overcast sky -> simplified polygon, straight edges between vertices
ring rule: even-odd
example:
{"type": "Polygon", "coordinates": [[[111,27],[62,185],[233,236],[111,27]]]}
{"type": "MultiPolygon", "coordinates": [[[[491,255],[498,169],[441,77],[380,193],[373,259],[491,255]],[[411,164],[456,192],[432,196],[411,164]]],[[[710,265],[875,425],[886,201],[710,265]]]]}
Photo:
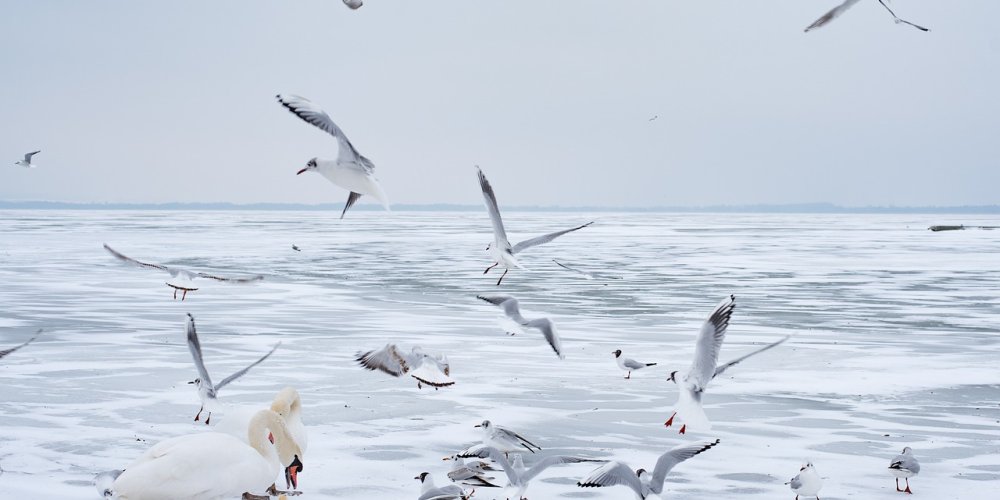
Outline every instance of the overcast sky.
{"type": "Polygon", "coordinates": [[[348,10],[340,0],[264,1],[0,0],[0,62],[5,71],[0,85],[0,199],[84,202],[343,202],[347,193],[316,174],[294,175],[312,156],[335,158],[337,142],[283,109],[273,98],[277,92],[303,95],[324,107],[362,153],[372,160],[392,203],[482,203],[473,167],[479,163],[492,181],[501,205],[640,206],[829,202],[847,205],[958,205],[999,203],[1000,169],[1000,0],[897,0],[891,4],[900,16],[933,29],[928,34],[895,23],[875,0],[864,0],[827,27],[805,34],[803,29],[840,0],[621,0],[367,0],[359,11],[348,10]],[[32,149],[41,149],[33,171],[12,164],[32,149]]]}

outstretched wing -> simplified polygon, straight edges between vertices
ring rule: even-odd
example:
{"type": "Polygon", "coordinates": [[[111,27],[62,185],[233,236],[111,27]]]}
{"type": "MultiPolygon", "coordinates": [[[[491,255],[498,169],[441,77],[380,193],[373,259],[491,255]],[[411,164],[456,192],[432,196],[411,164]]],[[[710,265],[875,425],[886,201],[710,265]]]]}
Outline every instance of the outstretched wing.
{"type": "Polygon", "coordinates": [[[17,346],[4,350],[0,350],[0,359],[26,346],[34,341],[43,330],[39,329],[32,337],[25,342],[17,346]]]}
{"type": "Polygon", "coordinates": [[[786,335],[785,337],[773,343],[767,345],[759,349],[740,357],[728,362],[721,366],[717,367],[712,378],[714,378],[720,375],[730,367],[739,363],[748,358],[773,348],[783,343],[791,337],[786,335]]]}
{"type": "Polygon", "coordinates": [[[897,24],[906,24],[916,28],[922,31],[926,32],[930,31],[929,29],[900,18],[895,14],[892,10],[883,0],[879,0],[879,3],[892,15],[894,19],[897,24]]]}
{"type": "Polygon", "coordinates": [[[536,451],[531,448],[534,448],[540,451],[541,447],[528,440],[521,435],[507,428],[496,426],[496,432],[500,433],[504,438],[505,440],[519,443],[522,446],[526,448],[533,453],[536,451]]]}
{"type": "Polygon", "coordinates": [[[240,284],[263,280],[264,276],[260,275],[256,275],[248,277],[240,277],[238,278],[226,277],[199,272],[195,276],[231,283],[238,283],[240,284]]]}
{"type": "Polygon", "coordinates": [[[420,382],[435,387],[446,387],[455,384],[455,380],[451,379],[447,372],[450,371],[446,362],[440,362],[426,355],[409,374],[420,382]]]}
{"type": "Polygon", "coordinates": [[[176,272],[165,266],[159,264],[143,262],[129,257],[113,249],[108,245],[104,243],[103,248],[113,256],[122,261],[141,267],[161,270],[173,274],[176,272]]]}
{"type": "Polygon", "coordinates": [[[277,342],[269,352],[251,364],[221,381],[215,388],[217,390],[221,389],[221,388],[239,378],[248,372],[252,368],[261,363],[273,354],[281,344],[281,342],[277,342]]]}
{"type": "Polygon", "coordinates": [[[36,151],[24,154],[24,161],[28,163],[30,163],[33,156],[41,152],[42,151],[38,150],[36,151]]]}
{"type": "Polygon", "coordinates": [[[486,296],[476,295],[479,299],[501,307],[507,317],[521,325],[527,324],[527,319],[522,316],[519,310],[519,303],[516,298],[509,296],[486,296]]]}
{"type": "Polygon", "coordinates": [[[510,250],[510,244],[507,237],[494,192],[489,182],[477,164],[476,168],[480,185],[491,222],[493,227],[496,244],[502,247],[501,250],[510,250]]]}
{"type": "Polygon", "coordinates": [[[328,114],[319,107],[307,99],[294,95],[279,95],[275,96],[279,103],[298,117],[307,122],[334,136],[338,141],[340,148],[338,159],[359,163],[360,154],[353,146],[344,133],[333,121],[328,114]]]}
{"type": "Polygon", "coordinates": [[[621,462],[609,462],[604,465],[594,470],[587,476],[579,481],[577,485],[581,487],[604,487],[618,485],[623,485],[632,489],[639,497],[643,497],[642,484],[635,471],[631,470],[627,465],[621,462]]]}
{"type": "Polygon", "coordinates": [[[509,483],[514,484],[518,483],[518,476],[514,471],[505,453],[501,452],[493,447],[482,445],[476,445],[456,454],[457,457],[466,458],[487,458],[499,464],[507,476],[509,483]]]}
{"type": "Polygon", "coordinates": [[[395,377],[402,375],[410,370],[409,362],[394,344],[387,344],[384,348],[357,354],[355,359],[360,365],[369,370],[377,370],[395,377]]]}
{"type": "Polygon", "coordinates": [[[650,488],[655,494],[661,494],[665,479],[667,475],[673,467],[682,462],[708,450],[721,442],[717,439],[713,442],[703,442],[690,445],[684,445],[673,448],[659,457],[655,466],[650,483],[650,488]]]}
{"type": "Polygon", "coordinates": [[[805,33],[815,29],[824,26],[833,20],[838,17],[855,4],[861,0],[845,0],[842,4],[832,9],[817,20],[805,29],[805,33]]]}
{"type": "Polygon", "coordinates": [[[560,338],[554,324],[548,318],[543,318],[525,322],[522,326],[539,329],[543,334],[546,340],[560,359],[564,359],[565,356],[562,350],[560,338]]]}
{"type": "Polygon", "coordinates": [[[530,468],[525,471],[521,477],[522,482],[526,483],[546,469],[554,465],[565,464],[591,462],[603,462],[603,460],[590,459],[586,458],[557,455],[542,458],[530,468]]]}
{"type": "Polygon", "coordinates": [[[735,296],[730,294],[730,297],[722,301],[714,310],[702,327],[697,338],[694,359],[688,377],[698,386],[699,390],[703,390],[716,373],[716,366],[719,354],[735,304],[735,296]]]}
{"type": "Polygon", "coordinates": [[[512,253],[516,254],[528,248],[546,243],[564,234],[578,230],[593,224],[594,220],[585,224],[573,228],[544,235],[520,242],[513,246],[512,253]]]}
{"type": "Polygon", "coordinates": [[[196,331],[195,322],[192,315],[188,313],[188,319],[186,327],[186,331],[187,343],[197,370],[201,384],[205,387],[210,388],[214,387],[208,372],[204,364],[199,338],[196,331]]]}

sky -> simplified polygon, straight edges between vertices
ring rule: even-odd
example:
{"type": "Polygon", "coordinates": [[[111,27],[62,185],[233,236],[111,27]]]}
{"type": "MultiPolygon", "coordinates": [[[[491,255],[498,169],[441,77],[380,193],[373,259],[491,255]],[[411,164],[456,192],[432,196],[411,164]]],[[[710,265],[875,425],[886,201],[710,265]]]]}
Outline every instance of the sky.
{"type": "Polygon", "coordinates": [[[363,155],[371,159],[392,204],[482,203],[474,166],[482,166],[502,205],[653,207],[829,202],[844,205],[946,206],[1000,204],[1000,29],[1000,2],[989,0],[895,0],[891,5],[900,16],[932,29],[928,34],[895,23],[875,0],[864,0],[828,26],[806,34],[802,30],[840,0],[679,1],[513,0],[370,0],[353,12],[339,0],[265,1],[0,0],[0,149],[0,200],[138,203],[187,202],[343,202],[347,193],[316,174],[294,175],[311,157],[336,158],[337,141],[286,111],[273,99],[278,92],[303,95],[326,109],[363,155]],[[25,152],[41,148],[32,171],[13,165],[25,152]]]}

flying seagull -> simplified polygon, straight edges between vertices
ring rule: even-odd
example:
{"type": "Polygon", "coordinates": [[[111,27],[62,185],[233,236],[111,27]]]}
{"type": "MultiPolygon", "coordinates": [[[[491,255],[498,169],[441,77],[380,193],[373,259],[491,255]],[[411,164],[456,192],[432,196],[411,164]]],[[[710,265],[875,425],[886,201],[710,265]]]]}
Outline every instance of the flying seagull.
{"type": "Polygon", "coordinates": [[[185,299],[188,292],[199,290],[192,283],[195,278],[207,278],[222,282],[237,284],[244,284],[264,279],[262,275],[257,275],[246,277],[234,278],[199,272],[195,272],[180,268],[151,263],[143,262],[124,255],[113,249],[105,243],[103,248],[119,260],[144,268],[161,270],[170,274],[171,279],[164,283],[174,289],[173,298],[177,299],[177,290],[182,292],[181,301],[185,299]]]}
{"type": "Polygon", "coordinates": [[[23,343],[14,347],[4,350],[0,350],[0,359],[1,359],[14,352],[26,346],[34,341],[43,330],[39,329],[33,336],[23,343]]]}
{"type": "Polygon", "coordinates": [[[202,405],[193,420],[199,421],[201,413],[208,407],[208,414],[204,424],[209,425],[212,412],[217,405],[217,394],[220,389],[244,375],[252,368],[265,360],[275,352],[281,343],[279,342],[266,354],[248,366],[227,377],[217,384],[213,384],[204,363],[199,339],[196,331],[194,317],[188,313],[186,332],[188,346],[193,358],[199,377],[188,383],[196,386],[202,405]]]}
{"type": "Polygon", "coordinates": [[[327,113],[310,101],[300,96],[280,94],[276,96],[279,103],[301,119],[328,133],[337,139],[340,148],[336,160],[327,160],[314,157],[296,175],[309,171],[315,171],[321,174],[334,184],[346,189],[350,192],[341,215],[341,220],[348,210],[363,195],[371,195],[381,202],[385,208],[389,209],[387,198],[374,172],[375,165],[355,149],[342,130],[333,121],[327,113]]]}
{"type": "Polygon", "coordinates": [[[419,347],[413,347],[409,353],[402,351],[394,344],[387,344],[383,349],[357,353],[355,360],[363,367],[369,370],[382,372],[397,377],[407,373],[417,380],[418,388],[422,388],[422,384],[426,384],[436,388],[445,387],[455,384],[454,380],[450,378],[450,366],[445,356],[432,356],[426,353],[419,347]]]}
{"type": "Polygon", "coordinates": [[[23,159],[16,162],[15,161],[15,165],[21,166],[27,168],[33,168],[37,167],[31,161],[33,156],[41,152],[42,151],[38,150],[33,152],[27,153],[25,154],[23,159]]]}
{"type": "Polygon", "coordinates": [[[568,266],[554,259],[552,261],[562,268],[576,273],[582,275],[585,279],[590,280],[601,278],[608,279],[624,279],[620,276],[601,276],[591,273],[574,268],[568,266]]]}
{"type": "Polygon", "coordinates": [[[301,252],[301,250],[297,245],[293,244],[292,245],[291,247],[294,251],[301,252]]]}
{"type": "Polygon", "coordinates": [[[657,363],[647,363],[639,362],[633,359],[622,356],[622,350],[618,349],[612,352],[616,359],[616,362],[620,369],[628,372],[626,379],[630,379],[631,371],[639,370],[648,367],[657,365],[657,363]]]}
{"type": "Polygon", "coordinates": [[[645,469],[632,470],[627,464],[615,461],[610,462],[593,471],[586,477],[580,480],[577,485],[581,487],[603,487],[621,485],[631,488],[635,493],[638,499],[643,500],[651,494],[662,494],[665,479],[671,470],[680,463],[708,450],[720,443],[717,438],[715,441],[684,445],[678,446],[667,451],[658,458],[651,476],[645,469]]]}
{"type": "Polygon", "coordinates": [[[363,5],[363,1],[361,0],[343,0],[344,4],[348,7],[353,10],[357,10],[358,9],[363,5]]]}
{"type": "Polygon", "coordinates": [[[707,430],[711,429],[711,425],[704,413],[701,401],[702,396],[709,382],[732,366],[748,358],[777,346],[786,341],[788,336],[717,367],[718,358],[735,304],[735,296],[731,295],[717,306],[702,327],[697,338],[694,358],[688,373],[681,379],[677,377],[678,371],[672,371],[668,379],[679,386],[679,395],[674,414],[665,422],[665,426],[671,426],[674,418],[679,414],[684,423],[680,430],[683,435],[689,426],[707,430]]]}
{"type": "Polygon", "coordinates": [[[920,470],[920,464],[914,456],[911,448],[907,446],[903,449],[902,453],[893,458],[888,468],[889,472],[896,478],[896,491],[913,494],[908,483],[908,479],[918,474],[920,470]],[[906,483],[906,489],[900,489],[898,482],[898,478],[904,478],[906,483]]]}
{"type": "Polygon", "coordinates": [[[517,299],[511,296],[476,296],[481,300],[485,301],[500,307],[503,310],[507,317],[514,321],[524,328],[533,328],[539,330],[560,359],[565,358],[561,345],[561,341],[559,335],[553,322],[547,318],[541,318],[532,320],[528,320],[522,316],[519,310],[519,303],[517,299]]]}
{"type": "MultiPolygon", "coordinates": [[[[845,0],[842,4],[838,5],[818,19],[804,30],[806,32],[824,26],[841,15],[861,0],[845,0]]],[[[892,15],[896,24],[906,24],[925,32],[929,31],[929,29],[900,18],[888,7],[884,0],[878,0],[881,5],[892,15]]]]}
{"type": "Polygon", "coordinates": [[[600,460],[560,455],[552,455],[541,459],[530,468],[526,469],[520,454],[513,454],[513,464],[507,458],[506,454],[495,448],[488,446],[477,445],[457,455],[464,458],[476,457],[481,458],[488,458],[496,462],[502,467],[508,478],[508,487],[517,487],[517,494],[514,498],[525,500],[524,494],[531,480],[546,469],[554,465],[589,462],[602,462],[600,460]]]}
{"type": "Polygon", "coordinates": [[[476,166],[479,181],[494,232],[494,242],[488,245],[487,249],[495,263],[487,268],[483,274],[487,273],[496,266],[503,264],[506,269],[496,284],[499,285],[511,267],[524,268],[515,258],[516,254],[529,248],[549,242],[562,235],[592,225],[592,221],[577,227],[552,233],[522,241],[512,246],[508,240],[493,189],[480,168],[476,166]]]}

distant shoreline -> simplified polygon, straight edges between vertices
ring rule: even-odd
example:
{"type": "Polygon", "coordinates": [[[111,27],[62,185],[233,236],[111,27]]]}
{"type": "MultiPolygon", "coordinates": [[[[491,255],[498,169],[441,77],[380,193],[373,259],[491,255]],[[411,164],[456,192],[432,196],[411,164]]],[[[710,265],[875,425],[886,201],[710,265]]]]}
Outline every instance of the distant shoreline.
{"type": "MultiPolygon", "coordinates": [[[[656,213],[806,213],[829,214],[980,214],[985,215],[1000,214],[1000,205],[923,207],[872,206],[858,207],[848,207],[827,203],[810,203],[806,204],[789,204],[721,205],[696,207],[684,206],[640,207],[589,206],[571,207],[549,206],[505,206],[504,211],[557,212],[623,212],[656,213]]],[[[79,203],[36,201],[0,201],[0,210],[126,210],[149,211],[338,211],[344,208],[342,204],[251,203],[247,204],[225,203],[166,203],[150,204],[128,203],[79,203]]],[[[462,212],[481,211],[483,206],[476,204],[401,204],[392,206],[392,211],[413,212],[462,212]]],[[[353,210],[370,211],[380,211],[384,209],[379,204],[356,205],[353,210]]]]}

